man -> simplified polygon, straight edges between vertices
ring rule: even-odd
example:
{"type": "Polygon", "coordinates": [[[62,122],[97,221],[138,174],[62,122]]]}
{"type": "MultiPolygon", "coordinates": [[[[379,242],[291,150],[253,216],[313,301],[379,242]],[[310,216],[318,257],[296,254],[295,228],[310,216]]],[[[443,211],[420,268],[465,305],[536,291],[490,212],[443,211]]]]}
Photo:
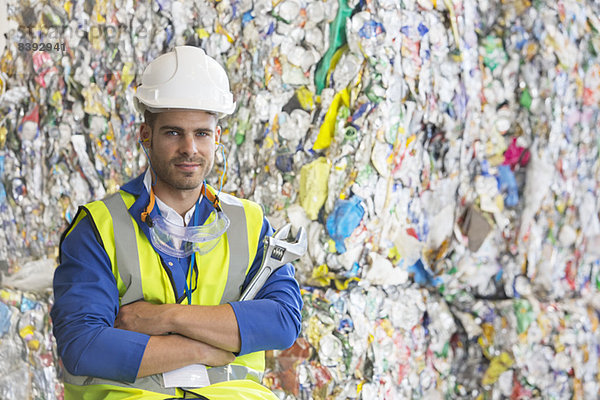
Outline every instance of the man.
{"type": "Polygon", "coordinates": [[[199,398],[218,399],[276,399],[273,393],[259,383],[264,371],[264,350],[289,348],[299,336],[302,302],[292,265],[288,264],[276,271],[251,301],[236,301],[261,264],[264,237],[274,232],[257,204],[215,191],[203,182],[212,167],[221,132],[217,119],[235,109],[226,73],[218,63],[196,47],[182,46],[152,61],[145,70],[135,96],[136,106],[144,115],[145,122],[140,127],[140,142],[149,159],[149,167],[143,174],[124,185],[118,193],[82,207],[61,240],[60,264],[54,276],[54,303],[51,312],[58,348],[65,370],[65,398],[106,399],[142,398],[147,399],[199,398]]]}

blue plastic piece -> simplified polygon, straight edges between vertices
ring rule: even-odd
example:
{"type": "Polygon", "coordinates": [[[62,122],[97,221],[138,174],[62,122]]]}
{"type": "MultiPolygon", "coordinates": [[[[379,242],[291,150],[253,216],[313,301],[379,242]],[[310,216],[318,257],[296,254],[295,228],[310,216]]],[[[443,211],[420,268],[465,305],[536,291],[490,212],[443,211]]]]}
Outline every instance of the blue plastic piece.
{"type": "Polygon", "coordinates": [[[294,160],[293,159],[293,154],[284,154],[277,156],[275,165],[280,171],[285,173],[287,172],[291,172],[293,169],[294,160]]]}
{"type": "Polygon", "coordinates": [[[350,236],[354,230],[360,223],[365,213],[364,209],[361,205],[361,198],[354,196],[347,200],[337,200],[334,206],[334,209],[328,217],[326,225],[330,237],[335,241],[336,249],[339,253],[344,253],[346,250],[344,239],[350,236]]]}
{"type": "Polygon", "coordinates": [[[418,30],[420,36],[423,36],[429,32],[429,30],[423,23],[419,23],[418,30]]]}
{"type": "Polygon", "coordinates": [[[514,175],[512,171],[508,165],[500,165],[498,168],[498,174],[497,179],[498,183],[498,187],[501,192],[506,193],[506,196],[504,200],[505,207],[515,207],[518,203],[519,199],[517,182],[514,175]]]}
{"type": "Polygon", "coordinates": [[[378,35],[386,32],[382,24],[375,21],[370,20],[370,21],[365,22],[363,26],[359,30],[359,37],[369,39],[378,35]]]}
{"type": "Polygon", "coordinates": [[[425,286],[432,286],[436,287],[443,283],[441,277],[435,277],[431,271],[428,271],[422,261],[420,259],[408,268],[408,272],[413,274],[415,282],[420,285],[425,286]]]}
{"type": "Polygon", "coordinates": [[[0,302],[0,337],[4,336],[9,331],[11,322],[11,312],[9,307],[3,303],[0,302]]]}
{"type": "Polygon", "coordinates": [[[24,296],[23,296],[21,300],[20,311],[23,313],[35,309],[39,304],[39,303],[24,296]]]}
{"type": "Polygon", "coordinates": [[[244,13],[242,17],[242,26],[244,27],[247,23],[251,21],[255,18],[253,14],[253,10],[249,10],[244,13]]]}

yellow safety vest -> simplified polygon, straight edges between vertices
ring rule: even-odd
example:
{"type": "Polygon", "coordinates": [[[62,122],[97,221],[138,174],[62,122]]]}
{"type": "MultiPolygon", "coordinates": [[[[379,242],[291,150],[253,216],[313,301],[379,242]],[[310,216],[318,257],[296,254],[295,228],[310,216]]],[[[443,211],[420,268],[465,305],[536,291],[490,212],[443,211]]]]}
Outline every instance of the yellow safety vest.
{"type": "MultiPolygon", "coordinates": [[[[111,264],[119,293],[119,300],[121,305],[142,299],[155,304],[172,304],[177,302],[176,289],[160,255],[154,251],[149,240],[128,211],[135,200],[135,195],[121,191],[99,201],[94,201],[81,208],[66,236],[86,214],[96,227],[111,264]],[[137,248],[137,252],[131,252],[132,248],[137,248]]],[[[196,254],[196,265],[211,265],[199,273],[197,288],[192,295],[192,305],[216,305],[238,300],[242,285],[256,255],[263,219],[262,208],[255,203],[222,193],[219,197],[221,207],[231,221],[231,225],[214,249],[204,255],[196,254]]],[[[261,351],[238,357],[228,366],[207,368],[211,385],[192,390],[212,400],[231,398],[248,399],[278,399],[275,395],[260,384],[265,367],[265,353],[261,351]]],[[[133,383],[110,380],[86,376],[74,376],[64,370],[65,399],[163,399],[183,396],[181,389],[164,387],[162,373],[138,379],[133,383]]]]}

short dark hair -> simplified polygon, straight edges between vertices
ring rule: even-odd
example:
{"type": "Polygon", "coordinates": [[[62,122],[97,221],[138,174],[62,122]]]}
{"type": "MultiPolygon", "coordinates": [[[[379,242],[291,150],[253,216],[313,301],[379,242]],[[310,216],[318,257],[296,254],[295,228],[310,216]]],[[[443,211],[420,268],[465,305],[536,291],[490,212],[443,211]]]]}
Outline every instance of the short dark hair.
{"type": "Polygon", "coordinates": [[[145,110],[144,113],[144,121],[152,130],[154,127],[155,121],[157,116],[156,113],[153,113],[147,110],[145,110]]]}

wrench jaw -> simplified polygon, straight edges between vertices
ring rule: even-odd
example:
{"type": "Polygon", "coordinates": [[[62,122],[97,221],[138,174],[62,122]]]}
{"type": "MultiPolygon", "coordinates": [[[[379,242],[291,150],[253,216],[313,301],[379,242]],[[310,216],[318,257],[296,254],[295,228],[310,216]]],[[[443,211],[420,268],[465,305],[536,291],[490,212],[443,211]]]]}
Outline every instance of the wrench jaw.
{"type": "Polygon", "coordinates": [[[273,236],[269,238],[268,248],[269,250],[269,260],[273,259],[280,263],[288,263],[297,260],[305,254],[307,250],[307,236],[304,228],[300,226],[295,238],[290,238],[291,224],[288,223],[277,231],[273,236]]]}
{"type": "Polygon", "coordinates": [[[299,227],[298,231],[295,238],[293,247],[289,249],[290,256],[293,252],[293,258],[290,262],[298,259],[302,257],[307,251],[307,235],[306,231],[303,227],[299,227]]]}
{"type": "Polygon", "coordinates": [[[289,223],[279,229],[274,233],[273,238],[280,240],[287,240],[289,236],[291,228],[291,224],[289,223]]]}

